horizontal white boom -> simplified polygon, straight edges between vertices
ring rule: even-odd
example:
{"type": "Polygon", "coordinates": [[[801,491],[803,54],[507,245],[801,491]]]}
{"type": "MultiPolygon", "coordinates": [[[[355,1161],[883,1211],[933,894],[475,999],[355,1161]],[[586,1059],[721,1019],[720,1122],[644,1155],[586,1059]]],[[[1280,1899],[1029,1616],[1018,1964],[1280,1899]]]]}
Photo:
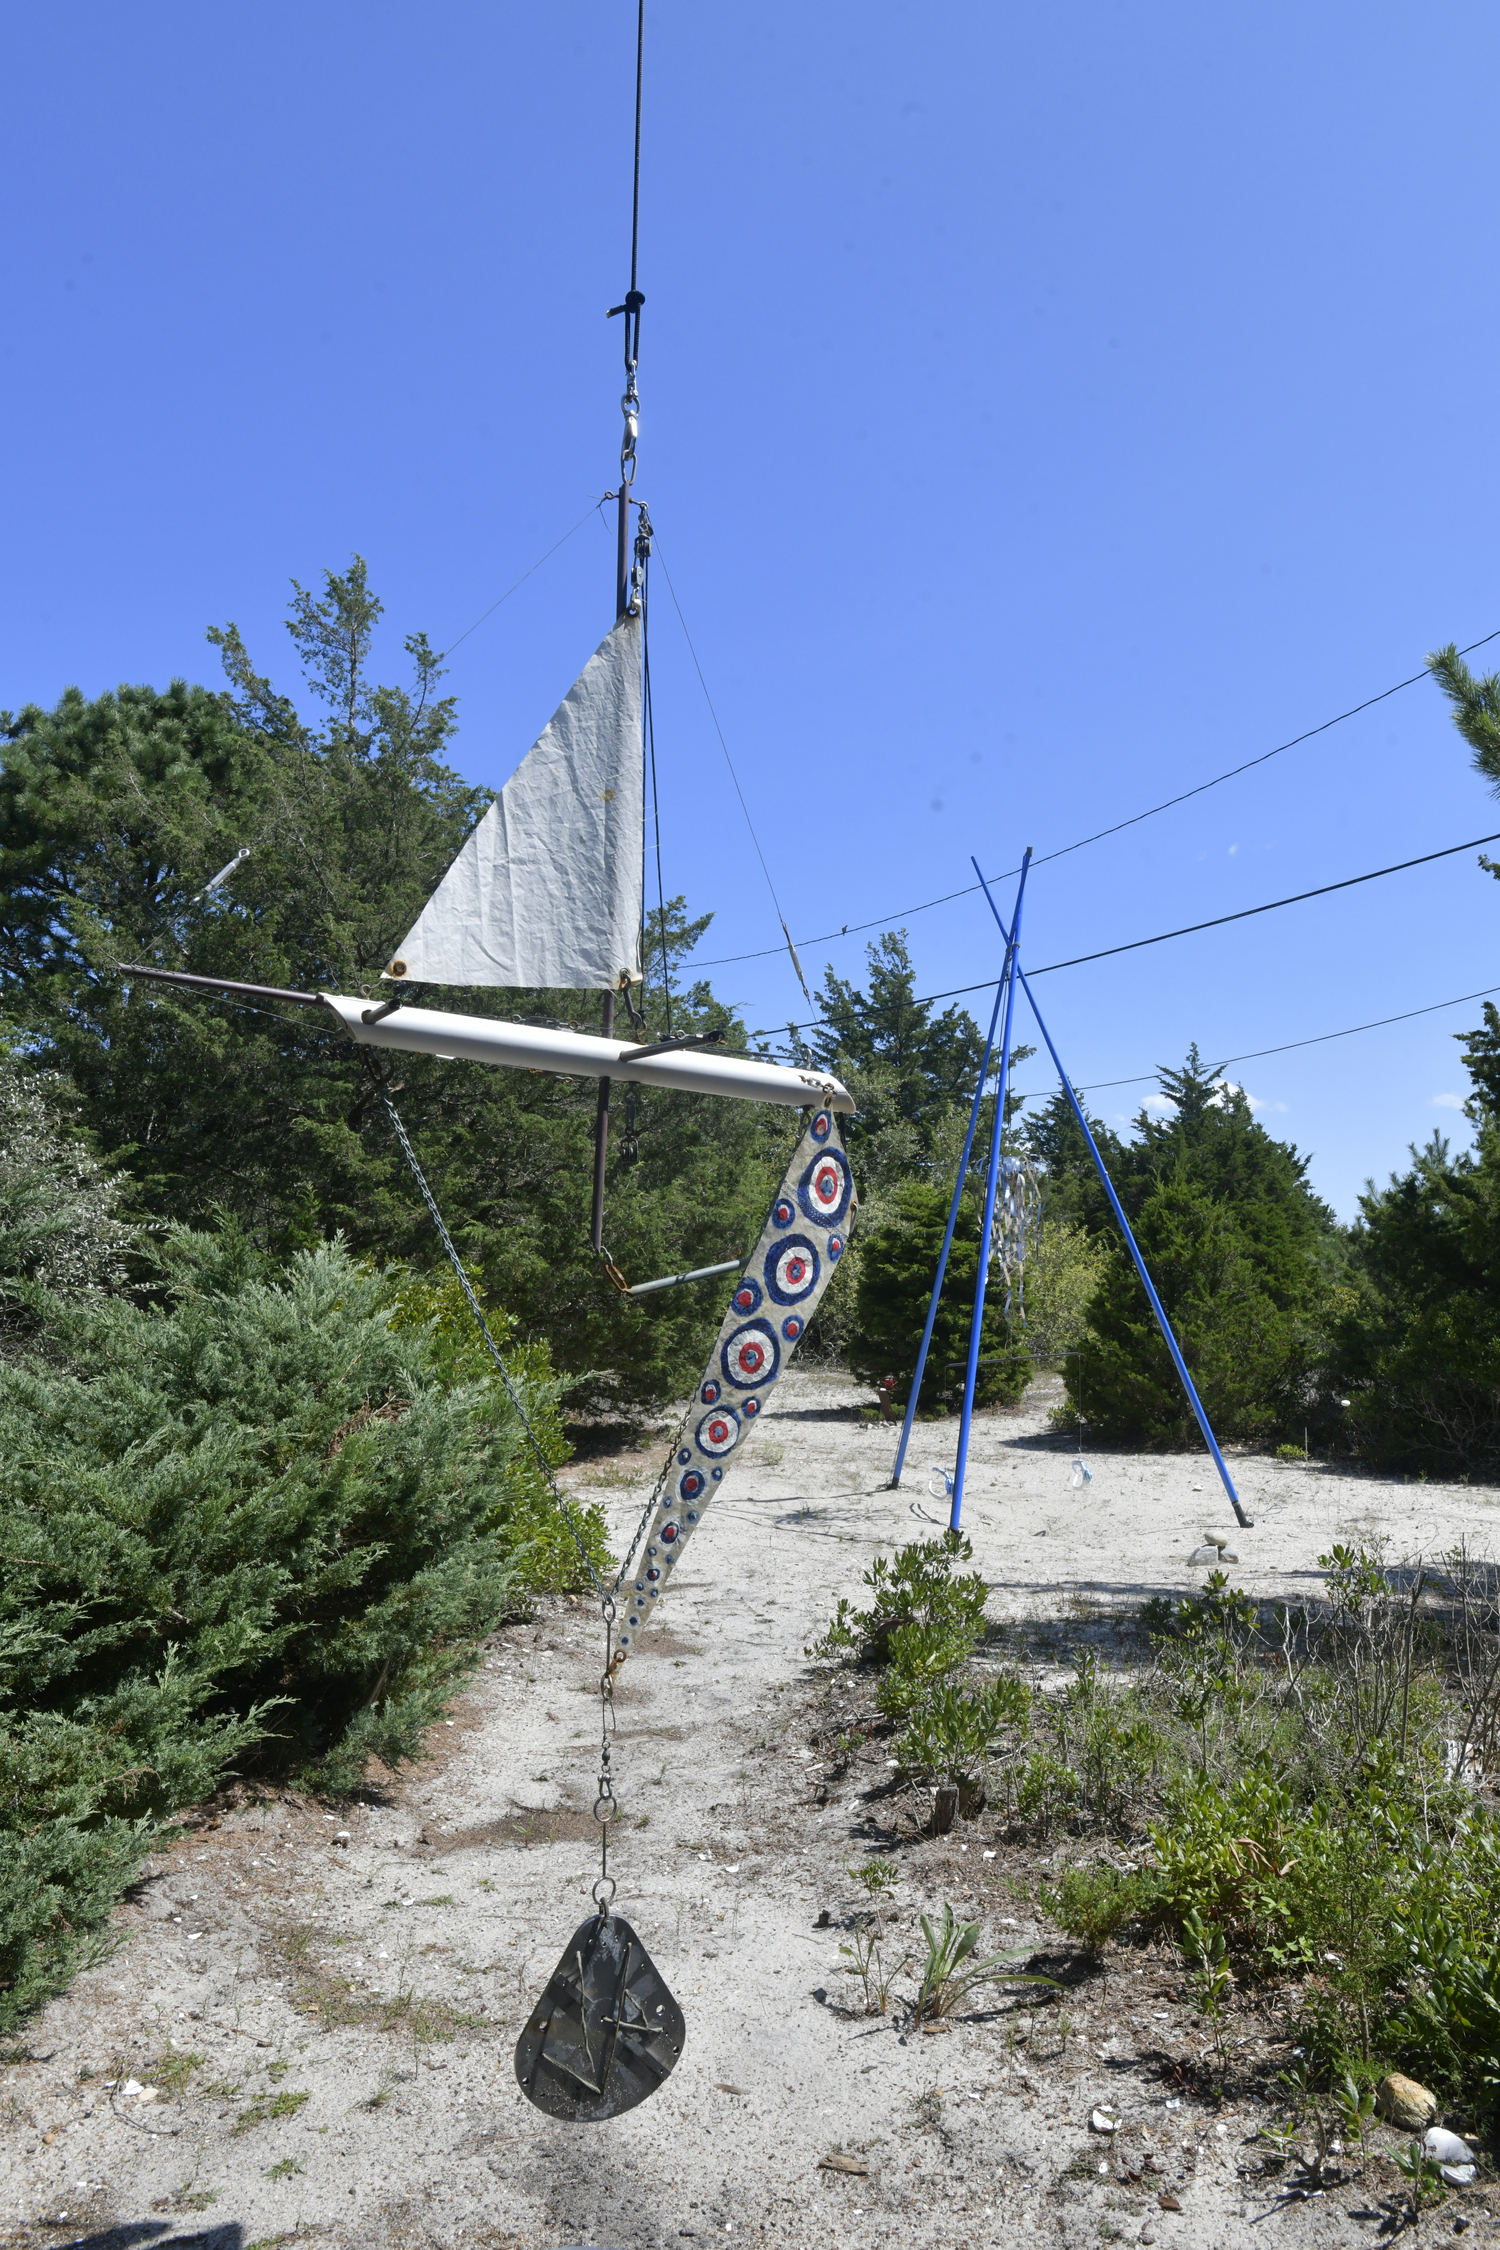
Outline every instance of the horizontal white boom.
{"type": "Polygon", "coordinates": [[[404,1005],[373,1024],[362,1020],[372,1004],[369,1000],[324,992],[318,996],[358,1044],[552,1074],[603,1077],[697,1093],[798,1107],[822,1105],[848,1115],[856,1104],[838,1078],[815,1069],[805,1070],[698,1049],[685,1049],[631,1060],[631,1044],[599,1036],[404,1005]]]}

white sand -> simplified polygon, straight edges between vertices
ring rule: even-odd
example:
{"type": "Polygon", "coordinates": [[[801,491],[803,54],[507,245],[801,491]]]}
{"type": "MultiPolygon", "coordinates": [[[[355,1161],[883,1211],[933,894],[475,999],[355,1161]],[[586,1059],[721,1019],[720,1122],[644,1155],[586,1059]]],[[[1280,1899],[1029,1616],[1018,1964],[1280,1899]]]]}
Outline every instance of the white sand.
{"type": "MultiPolygon", "coordinates": [[[[552,2123],[518,2094],[511,2051],[528,2008],[589,1905],[600,1641],[588,1608],[559,1602],[498,1636],[486,1666],[385,1803],[339,1814],[284,1796],[241,1807],[157,1857],[117,1921],[118,1949],[42,2015],[1,2077],[9,2111],[0,2179],[1,2243],[198,2244],[212,2250],[291,2242],[478,2250],[656,2250],[683,2242],[952,2247],[1032,2239],[1248,2246],[1272,2232],[1301,2246],[1374,2235],[1374,2196],[1355,2187],[1254,2226],[1275,2190],[1239,2174],[1261,2113],[1252,2105],[1218,2116],[1164,2078],[1158,2052],[1197,2052],[1167,1955],[1129,1956],[1101,1994],[1097,1979],[1069,2000],[1074,2035],[1059,2055],[1052,2011],[1031,2040],[1008,2007],[932,2038],[856,2014],[838,1950],[861,1895],[846,1874],[902,1816],[878,1753],[832,1787],[812,1741],[824,1693],[803,1648],[876,1551],[928,1531],[927,1463],[950,1463],[955,1423],[920,1429],[903,1492],[886,1489],[895,1431],[856,1421],[847,1380],[792,1372],[698,1536],[618,1696],[619,1900],[687,2014],[685,2055],[662,2093],[624,2117],[592,2128],[552,2123]],[[349,1980],[359,2000],[413,1992],[485,2019],[445,2041],[414,2041],[409,2016],[323,2028],[306,1991],[320,1977],[349,1980]],[[205,2057],[179,2096],[163,2083],[158,2060],[171,2046],[205,2057]],[[1113,2157],[1086,2122],[1102,2097],[1126,2120],[1113,2157]],[[100,2089],[127,2075],[162,2088],[151,2103],[100,2089]],[[866,2164],[867,2176],[819,2167],[835,2151],[866,2164]],[[308,2097],[279,2116],[245,2112],[295,2093],[308,2097]],[[517,1835],[517,1808],[541,1813],[530,1842],[517,1835]],[[1150,2150],[1161,2169],[1121,2183],[1150,2150]]],[[[1202,1584],[1185,1562],[1205,1530],[1234,1530],[1211,1466],[1201,1457],[1092,1456],[1093,1485],[1069,1489],[1070,1446],[1048,1435],[1037,1394],[1022,1412],[979,1418],[965,1521],[998,1618],[1027,1619],[1066,1646],[1145,1597],[1202,1584]]],[[[1496,1542],[1488,1492],[1360,1478],[1242,1458],[1234,1464],[1255,1530],[1234,1534],[1238,1584],[1287,1599],[1318,1586],[1317,1556],[1336,1539],[1385,1536],[1393,1557],[1496,1542]]],[[[1006,1857],[986,1820],[904,1848],[895,1951],[914,1943],[915,1910],[948,1897],[1008,1947],[1043,1935],[1001,1883],[1006,1857]]],[[[633,1524],[648,1486],[594,1485],[618,1531],[633,1524]]]]}

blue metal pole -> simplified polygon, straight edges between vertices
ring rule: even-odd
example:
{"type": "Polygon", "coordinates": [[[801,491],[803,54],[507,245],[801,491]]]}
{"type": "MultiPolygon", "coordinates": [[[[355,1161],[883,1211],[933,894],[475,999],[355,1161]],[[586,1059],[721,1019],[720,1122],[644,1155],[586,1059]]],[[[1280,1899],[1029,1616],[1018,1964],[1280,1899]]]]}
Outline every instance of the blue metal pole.
{"type": "MultiPolygon", "coordinates": [[[[1076,1094],[1061,1062],[1028,981],[1016,960],[1015,969],[1054,1064],[1075,1119],[1087,1143],[1101,1181],[1194,1414],[1241,1528],[1253,1528],[1253,1522],[1245,1513],[1161,1302],[1156,1292],[1116,1192],[1105,1167],[1076,1094]]],[[[1006,927],[981,873],[980,881],[1002,932],[1006,927]]]]}
{"type": "Polygon", "coordinates": [[[966,1136],[958,1168],[943,1244],[933,1283],[922,1339],[890,1481],[892,1489],[899,1488],[927,1359],[980,1112],[1006,982],[1003,974],[997,986],[994,1006],[966,1136]]]}
{"type": "MultiPolygon", "coordinates": [[[[950,1530],[956,1533],[959,1528],[980,1350],[992,1231],[1003,1143],[1014,1012],[1015,987],[1024,893],[1033,848],[1028,846],[1023,858],[1013,919],[1009,930],[1005,966],[1005,1007],[1001,1057],[983,1216],[981,1224],[975,1294],[950,1511],[950,1530]]],[[[1002,932],[1006,928],[996,909],[1002,932]]]]}

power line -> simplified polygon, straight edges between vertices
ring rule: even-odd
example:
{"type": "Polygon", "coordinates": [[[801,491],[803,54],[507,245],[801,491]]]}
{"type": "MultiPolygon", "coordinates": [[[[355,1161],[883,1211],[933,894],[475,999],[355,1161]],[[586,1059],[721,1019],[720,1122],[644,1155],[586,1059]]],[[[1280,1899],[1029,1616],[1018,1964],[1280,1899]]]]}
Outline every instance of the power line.
{"type": "MultiPolygon", "coordinates": [[[[1186,935],[1194,934],[1349,888],[1500,840],[1500,831],[1463,843],[1284,898],[1146,938],[1139,939],[1029,971],[1031,978],[1112,957],[1186,935]]],[[[996,980],[990,979],[924,997],[912,1004],[925,1007],[937,1001],[993,989],[996,980]]],[[[793,1032],[815,1027],[813,1018],[806,1023],[787,1026],[793,1032]]],[[[1005,877],[994,877],[991,882],[1003,881],[1005,877]]]]}
{"type": "MultiPolygon", "coordinates": [[[[1339,1039],[1487,997],[1500,990],[1499,985],[1399,1014],[1337,1031],[1287,1043],[1267,1049],[1229,1056],[1216,1066],[1216,1071],[1247,1060],[1259,1059],[1311,1045],[1339,1039]]],[[[1114,1081],[1096,1082],[1077,1087],[1076,1091],[1096,1091],[1150,1081],[1159,1074],[1152,1072],[1114,1081]]]]}
{"type": "MultiPolygon", "coordinates": [[[[1049,863],[1172,808],[1274,758],[1431,676],[1426,668],[1278,746],[1165,801],[1095,833],[1033,860],[1033,866],[1049,863]]],[[[831,942],[840,937],[887,926],[978,891],[976,883],[910,907],[889,912],[871,920],[800,941],[805,947],[831,942]]],[[[735,956],[713,958],[694,965],[705,968],[763,958],[780,950],[776,946],[735,956]]],[[[1458,651],[1464,656],[1500,637],[1499,629],[1458,651]]],[[[1020,872],[1016,867],[993,879],[1002,882],[1020,872]]]]}

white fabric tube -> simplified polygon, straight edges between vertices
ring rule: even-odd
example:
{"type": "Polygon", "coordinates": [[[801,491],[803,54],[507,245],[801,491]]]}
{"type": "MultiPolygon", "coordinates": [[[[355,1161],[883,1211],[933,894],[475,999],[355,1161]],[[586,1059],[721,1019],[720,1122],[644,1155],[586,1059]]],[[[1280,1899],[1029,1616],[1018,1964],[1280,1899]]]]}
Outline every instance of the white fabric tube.
{"type": "Polygon", "coordinates": [[[362,1020],[375,1003],[358,997],[325,993],[319,996],[358,1044],[562,1075],[599,1076],[678,1090],[797,1107],[818,1105],[851,1114],[856,1104],[846,1088],[832,1074],[714,1053],[711,1049],[686,1049],[631,1061],[630,1042],[406,1005],[371,1025],[362,1020]]]}

